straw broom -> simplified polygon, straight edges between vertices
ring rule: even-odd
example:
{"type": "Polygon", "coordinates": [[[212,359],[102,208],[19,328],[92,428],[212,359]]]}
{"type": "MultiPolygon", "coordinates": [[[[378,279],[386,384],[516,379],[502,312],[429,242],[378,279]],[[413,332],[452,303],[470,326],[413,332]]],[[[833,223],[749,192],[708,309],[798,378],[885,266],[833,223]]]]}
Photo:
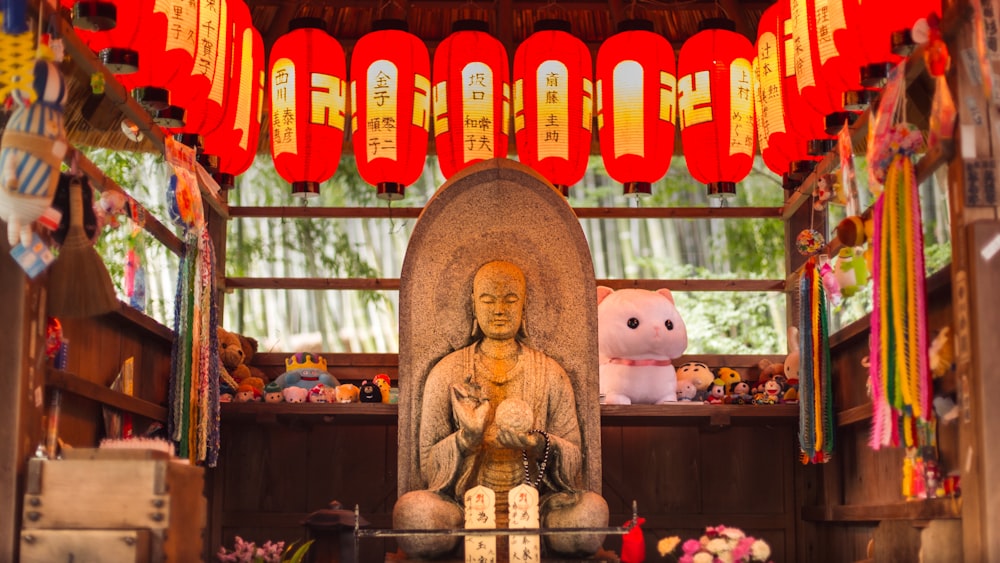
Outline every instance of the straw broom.
{"type": "Polygon", "coordinates": [[[90,317],[109,312],[118,308],[118,302],[110,276],[102,259],[86,236],[83,224],[83,183],[78,177],[70,181],[70,225],[57,259],[50,268],[48,277],[49,315],[59,317],[90,317]]]}

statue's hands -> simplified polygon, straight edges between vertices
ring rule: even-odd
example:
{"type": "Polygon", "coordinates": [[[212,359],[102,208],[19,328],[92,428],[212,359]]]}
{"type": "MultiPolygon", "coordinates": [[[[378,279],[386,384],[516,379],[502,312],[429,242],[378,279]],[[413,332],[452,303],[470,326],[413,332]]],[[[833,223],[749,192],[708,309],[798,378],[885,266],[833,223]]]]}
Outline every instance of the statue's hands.
{"type": "Polygon", "coordinates": [[[452,409],[459,424],[458,442],[461,449],[466,452],[477,446],[482,442],[487,420],[490,410],[490,406],[488,398],[481,399],[472,395],[464,384],[454,384],[452,388],[451,399],[452,409]]]}
{"type": "Polygon", "coordinates": [[[533,451],[537,454],[541,454],[544,448],[544,438],[538,433],[520,432],[507,428],[503,428],[498,431],[497,440],[500,445],[507,448],[533,451]]]}

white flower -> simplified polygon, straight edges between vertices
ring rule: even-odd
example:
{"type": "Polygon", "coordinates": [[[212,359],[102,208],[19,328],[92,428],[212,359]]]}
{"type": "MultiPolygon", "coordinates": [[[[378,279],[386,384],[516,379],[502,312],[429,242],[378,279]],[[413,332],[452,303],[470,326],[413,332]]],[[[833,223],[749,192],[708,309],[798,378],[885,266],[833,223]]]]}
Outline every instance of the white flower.
{"type": "Polygon", "coordinates": [[[746,536],[741,529],[729,527],[724,530],[720,535],[733,540],[738,540],[746,536]]]}
{"type": "Polygon", "coordinates": [[[693,556],[693,563],[713,563],[714,558],[712,554],[704,552],[699,552],[693,556]]]}
{"type": "Polygon", "coordinates": [[[756,540],[751,545],[751,555],[754,561],[767,561],[771,554],[770,546],[762,540],[756,540]]]}
{"type": "Polygon", "coordinates": [[[734,563],[734,559],[732,553],[729,551],[725,551],[717,554],[718,561],[722,563],[734,563]]]}
{"type": "Polygon", "coordinates": [[[708,551],[714,554],[720,554],[731,550],[731,547],[726,539],[719,537],[712,539],[705,546],[708,551]]]}

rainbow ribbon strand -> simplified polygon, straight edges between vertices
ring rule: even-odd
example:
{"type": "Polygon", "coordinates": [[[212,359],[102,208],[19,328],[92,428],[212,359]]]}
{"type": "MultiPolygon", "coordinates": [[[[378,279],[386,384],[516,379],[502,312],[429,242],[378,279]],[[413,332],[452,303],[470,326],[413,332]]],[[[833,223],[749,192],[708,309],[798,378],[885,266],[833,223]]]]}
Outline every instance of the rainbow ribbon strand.
{"type": "Polygon", "coordinates": [[[872,275],[874,287],[870,352],[870,373],[873,407],[873,417],[870,447],[899,446],[901,435],[906,446],[913,446],[912,433],[906,431],[905,421],[912,417],[918,424],[928,422],[932,418],[931,399],[931,380],[927,353],[928,345],[923,234],[918,194],[913,162],[909,154],[901,150],[893,159],[887,172],[885,187],[874,208],[874,262],[872,275]]]}
{"type": "Polygon", "coordinates": [[[799,439],[802,463],[825,463],[831,459],[834,445],[834,433],[833,404],[829,346],[828,305],[814,257],[806,263],[799,285],[800,311],[799,333],[800,341],[800,424],[799,439]]]}

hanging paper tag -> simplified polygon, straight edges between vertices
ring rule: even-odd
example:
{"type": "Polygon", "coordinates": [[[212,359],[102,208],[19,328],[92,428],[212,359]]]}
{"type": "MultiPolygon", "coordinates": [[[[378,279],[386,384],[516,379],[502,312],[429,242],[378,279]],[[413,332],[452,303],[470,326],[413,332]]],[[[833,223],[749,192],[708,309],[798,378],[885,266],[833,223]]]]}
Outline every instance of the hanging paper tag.
{"type": "MultiPolygon", "coordinates": [[[[525,483],[512,489],[509,493],[508,499],[509,513],[509,528],[540,528],[538,489],[525,483]]],[[[540,540],[538,535],[510,535],[509,540],[510,560],[525,563],[538,563],[540,559],[540,540]]]]}
{"type": "Polygon", "coordinates": [[[12,248],[11,254],[15,260],[22,268],[30,278],[34,278],[53,262],[54,258],[49,248],[42,240],[37,233],[33,233],[30,246],[26,247],[20,242],[12,248]]]}
{"type": "MultiPolygon", "coordinates": [[[[465,514],[465,529],[496,529],[495,498],[495,491],[483,486],[477,486],[467,491],[464,496],[465,514]]],[[[465,563],[496,563],[496,536],[465,536],[465,563]]]]}

